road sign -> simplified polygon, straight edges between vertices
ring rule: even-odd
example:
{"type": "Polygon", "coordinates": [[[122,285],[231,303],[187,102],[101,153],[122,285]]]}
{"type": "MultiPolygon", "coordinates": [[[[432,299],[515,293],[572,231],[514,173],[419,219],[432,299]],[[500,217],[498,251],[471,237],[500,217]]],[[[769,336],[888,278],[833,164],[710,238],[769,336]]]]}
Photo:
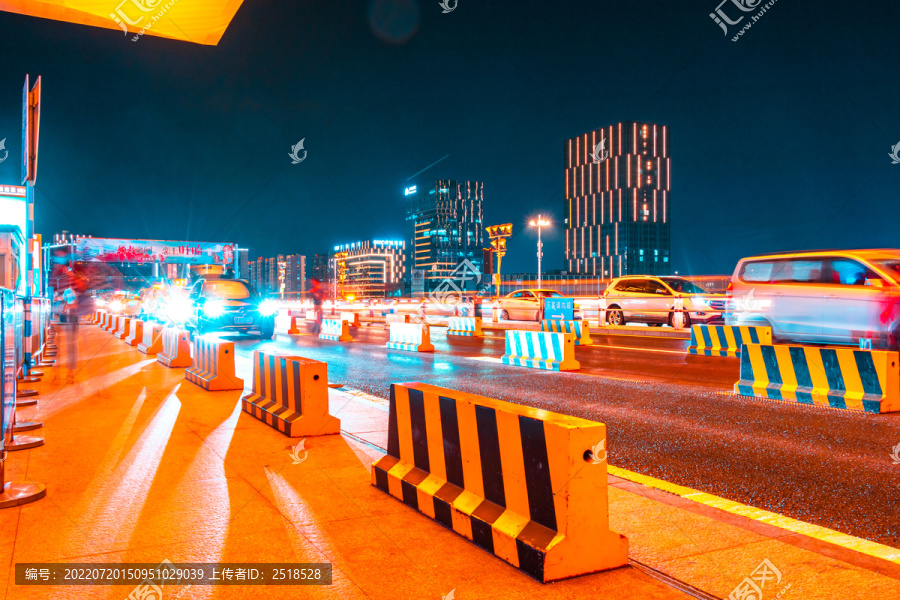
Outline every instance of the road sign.
{"type": "Polygon", "coordinates": [[[552,320],[564,320],[569,321],[574,320],[574,299],[568,298],[549,297],[544,299],[544,318],[552,320]]]}
{"type": "Polygon", "coordinates": [[[40,112],[40,99],[41,79],[38,75],[33,87],[29,90],[29,76],[26,75],[23,93],[22,140],[22,184],[30,183],[34,185],[36,178],[40,112]]]}
{"type": "Polygon", "coordinates": [[[30,179],[28,170],[30,163],[29,158],[30,142],[31,122],[32,114],[29,99],[29,75],[26,74],[23,90],[22,135],[22,184],[24,185],[30,179]]]}

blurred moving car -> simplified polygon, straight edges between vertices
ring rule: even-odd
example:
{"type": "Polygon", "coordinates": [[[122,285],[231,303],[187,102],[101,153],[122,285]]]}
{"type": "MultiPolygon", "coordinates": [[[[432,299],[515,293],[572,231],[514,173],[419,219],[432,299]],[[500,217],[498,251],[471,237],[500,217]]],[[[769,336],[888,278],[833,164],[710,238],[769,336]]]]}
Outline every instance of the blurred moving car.
{"type": "Polygon", "coordinates": [[[565,297],[555,290],[543,289],[524,289],[512,292],[503,297],[499,298],[498,302],[501,310],[501,318],[505,320],[540,320],[540,299],[552,297],[565,297]]]}
{"type": "Polygon", "coordinates": [[[192,304],[190,317],[186,321],[187,328],[201,334],[214,331],[231,331],[246,332],[257,329],[261,338],[270,339],[274,336],[275,318],[278,308],[274,301],[262,299],[250,283],[244,280],[224,279],[199,279],[190,290],[189,298],[192,304]]]}
{"type": "Polygon", "coordinates": [[[753,256],[739,261],[734,272],[730,289],[733,310],[726,319],[729,325],[767,325],[772,327],[774,337],[780,341],[807,343],[859,344],[861,340],[871,340],[873,348],[898,349],[900,334],[900,249],[871,249],[792,252],[753,256]]]}
{"type": "Polygon", "coordinates": [[[140,315],[141,309],[141,304],[140,297],[135,292],[121,291],[117,291],[110,296],[104,308],[111,314],[135,317],[140,315]]]}
{"type": "Polygon", "coordinates": [[[676,296],[683,298],[685,328],[694,323],[722,322],[726,304],[726,295],[710,292],[681,277],[667,276],[631,276],[613,279],[602,295],[606,302],[606,318],[609,325],[623,325],[629,322],[647,323],[653,326],[671,325],[676,296]]]}

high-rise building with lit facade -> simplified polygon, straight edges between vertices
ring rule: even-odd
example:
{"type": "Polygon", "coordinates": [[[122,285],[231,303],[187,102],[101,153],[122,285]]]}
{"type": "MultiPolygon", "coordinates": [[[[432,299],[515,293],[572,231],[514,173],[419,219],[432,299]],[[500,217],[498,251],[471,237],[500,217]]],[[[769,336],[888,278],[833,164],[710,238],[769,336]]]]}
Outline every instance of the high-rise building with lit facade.
{"type": "Polygon", "coordinates": [[[670,274],[671,215],[670,206],[670,162],[667,127],[650,123],[622,122],[566,140],[564,152],[565,174],[565,214],[566,222],[565,263],[569,273],[596,275],[609,278],[632,274],[670,274]]]}
{"type": "Polygon", "coordinates": [[[261,257],[254,261],[250,261],[248,265],[250,282],[261,295],[270,295],[289,298],[298,297],[301,293],[306,291],[305,278],[305,256],[299,255],[279,255],[275,257],[267,258],[261,257]]]}
{"type": "MultiPolygon", "coordinates": [[[[408,186],[404,191],[406,202],[406,217],[410,237],[409,254],[409,267],[412,274],[420,270],[424,275],[424,289],[412,291],[427,293],[435,289],[465,261],[469,260],[480,274],[483,270],[484,226],[483,221],[483,182],[442,179],[408,186]]],[[[474,277],[465,282],[465,290],[475,290],[477,283],[474,277]]],[[[462,288],[461,281],[455,283],[462,288]]]]}
{"type": "Polygon", "coordinates": [[[335,246],[332,257],[337,265],[338,280],[337,282],[338,294],[344,297],[352,296],[357,299],[380,298],[402,294],[404,277],[406,268],[406,246],[404,241],[373,240],[335,246]]]}

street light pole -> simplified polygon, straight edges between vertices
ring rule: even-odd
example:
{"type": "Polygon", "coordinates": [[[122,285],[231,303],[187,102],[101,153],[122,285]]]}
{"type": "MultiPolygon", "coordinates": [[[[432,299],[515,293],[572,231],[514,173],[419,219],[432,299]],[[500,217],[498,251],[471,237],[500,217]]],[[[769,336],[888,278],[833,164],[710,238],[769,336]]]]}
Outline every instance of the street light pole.
{"type": "Polygon", "coordinates": [[[538,259],[538,288],[542,288],[542,274],[541,272],[542,250],[541,231],[543,226],[549,226],[550,222],[542,219],[541,215],[538,215],[538,219],[530,221],[530,226],[538,228],[537,257],[538,259]]]}

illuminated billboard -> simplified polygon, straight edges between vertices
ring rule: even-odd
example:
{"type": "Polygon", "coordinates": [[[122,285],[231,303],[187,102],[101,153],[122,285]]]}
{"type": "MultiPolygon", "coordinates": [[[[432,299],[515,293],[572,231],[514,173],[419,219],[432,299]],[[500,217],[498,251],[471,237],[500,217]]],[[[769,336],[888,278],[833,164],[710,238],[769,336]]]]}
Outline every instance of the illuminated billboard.
{"type": "Polygon", "coordinates": [[[169,264],[181,264],[202,265],[215,264],[229,266],[234,264],[234,246],[230,244],[214,243],[98,238],[77,237],[74,243],[74,250],[79,260],[87,262],[148,263],[158,262],[169,264]]]}
{"type": "Polygon", "coordinates": [[[244,0],[0,0],[0,10],[31,16],[120,31],[128,41],[138,41],[143,34],[207,45],[217,45],[244,0]]]}

